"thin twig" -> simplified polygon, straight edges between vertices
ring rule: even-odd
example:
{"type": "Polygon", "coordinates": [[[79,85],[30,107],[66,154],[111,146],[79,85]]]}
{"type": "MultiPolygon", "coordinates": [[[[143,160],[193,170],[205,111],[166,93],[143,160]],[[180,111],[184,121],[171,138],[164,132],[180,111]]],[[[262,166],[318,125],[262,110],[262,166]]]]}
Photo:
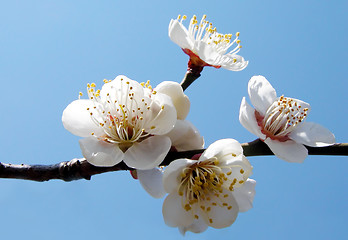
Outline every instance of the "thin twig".
{"type": "MultiPolygon", "coordinates": [[[[122,162],[112,167],[97,167],[90,164],[84,159],[73,159],[73,160],[52,165],[31,165],[21,164],[19,165],[0,163],[0,178],[22,179],[42,182],[54,179],[57,179],[65,181],[70,181],[82,179],[90,180],[93,175],[109,172],[124,170],[133,170],[122,162]]],[[[326,147],[307,147],[309,155],[325,155],[348,156],[348,143],[341,143],[326,147]]],[[[256,140],[251,142],[242,144],[245,156],[260,156],[273,155],[273,154],[266,144],[257,138],[256,140]]],[[[206,149],[199,149],[197,150],[178,152],[169,152],[161,165],[166,166],[173,161],[180,158],[190,158],[197,154],[201,153],[206,149]]]]}

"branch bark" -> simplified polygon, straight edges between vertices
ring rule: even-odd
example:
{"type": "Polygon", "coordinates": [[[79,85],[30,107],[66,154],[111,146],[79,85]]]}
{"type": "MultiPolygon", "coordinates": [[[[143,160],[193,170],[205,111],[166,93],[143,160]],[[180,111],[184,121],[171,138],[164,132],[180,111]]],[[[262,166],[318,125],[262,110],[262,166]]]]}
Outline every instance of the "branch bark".
{"type": "MultiPolygon", "coordinates": [[[[24,164],[16,165],[12,164],[0,163],[0,178],[7,178],[29,180],[41,182],[50,180],[57,179],[69,182],[70,181],[82,179],[90,180],[93,175],[101,174],[101,173],[118,171],[123,170],[133,170],[122,162],[112,167],[97,167],[90,164],[84,159],[73,159],[73,160],[51,165],[28,165],[24,164]]],[[[325,155],[348,156],[348,143],[341,143],[326,147],[307,147],[309,155],[325,155]]],[[[244,155],[248,157],[255,156],[261,156],[274,155],[265,143],[258,139],[251,142],[242,144],[244,155]]],[[[173,161],[180,158],[190,158],[197,154],[202,153],[205,149],[180,152],[169,152],[160,166],[166,166],[173,161]]]]}

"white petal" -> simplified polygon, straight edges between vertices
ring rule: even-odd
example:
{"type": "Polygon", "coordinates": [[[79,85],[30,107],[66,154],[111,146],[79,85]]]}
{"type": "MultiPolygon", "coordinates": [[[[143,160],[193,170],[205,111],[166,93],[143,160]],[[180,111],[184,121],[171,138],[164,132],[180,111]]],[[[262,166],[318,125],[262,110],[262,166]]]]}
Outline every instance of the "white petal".
{"type": "Polygon", "coordinates": [[[171,40],[178,45],[183,49],[188,49],[192,50],[193,46],[193,43],[189,35],[188,30],[184,27],[182,23],[175,19],[175,20],[172,19],[169,25],[168,32],[168,34],[171,40]]]}
{"type": "Polygon", "coordinates": [[[211,65],[218,66],[219,66],[221,57],[221,54],[220,54],[212,47],[206,43],[201,41],[200,41],[196,43],[197,56],[198,55],[200,59],[207,63],[211,65]]]}
{"type": "Polygon", "coordinates": [[[90,137],[79,140],[80,147],[83,155],[89,163],[95,166],[102,167],[108,167],[113,166],[122,161],[124,155],[123,153],[116,144],[111,144],[104,141],[100,141],[93,137],[90,137]]]}
{"type": "Polygon", "coordinates": [[[103,85],[103,86],[100,93],[101,99],[105,101],[109,100],[113,103],[116,99],[119,104],[125,104],[129,102],[129,98],[128,94],[129,92],[134,93],[133,97],[135,101],[140,102],[144,95],[144,90],[142,86],[136,81],[132,80],[127,77],[123,75],[119,75],[112,81],[103,85]]]}
{"type": "Polygon", "coordinates": [[[176,82],[166,81],[165,81],[161,83],[153,90],[168,95],[172,100],[177,112],[177,118],[182,120],[185,119],[188,114],[190,107],[190,103],[189,99],[184,93],[182,88],[180,84],[176,82]]]}
{"type": "Polygon", "coordinates": [[[163,175],[163,182],[164,190],[168,193],[176,192],[178,190],[178,186],[180,183],[182,170],[187,166],[194,163],[194,162],[198,162],[196,160],[182,159],[177,159],[169,164],[166,168],[163,175]]]}
{"type": "MultiPolygon", "coordinates": [[[[87,109],[88,108],[93,112],[94,105],[92,101],[83,99],[80,100],[76,100],[71,103],[67,106],[63,112],[62,119],[63,124],[66,129],[75,135],[82,137],[90,137],[92,132],[97,136],[103,135],[103,130],[96,124],[92,120],[90,113],[87,109]]],[[[97,118],[97,113],[93,115],[97,118]]]]}
{"type": "Polygon", "coordinates": [[[247,181],[240,187],[234,188],[233,195],[237,203],[238,203],[240,213],[241,212],[245,212],[252,208],[253,206],[253,202],[255,194],[255,189],[256,181],[252,179],[247,179],[247,181]]]}
{"type": "MultiPolygon", "coordinates": [[[[202,216],[206,224],[210,226],[218,229],[227,227],[234,223],[238,215],[239,209],[238,205],[232,193],[228,191],[224,190],[221,194],[222,196],[218,197],[214,195],[210,195],[212,204],[213,202],[217,203],[215,206],[209,203],[210,211],[208,212],[200,209],[200,216],[202,216]],[[227,203],[227,206],[223,206],[223,203],[227,203]],[[232,208],[228,209],[229,206],[232,206],[232,208]],[[226,197],[221,197],[225,195],[226,197]]],[[[206,205],[205,208],[206,209],[208,205],[206,205]]]]}
{"type": "Polygon", "coordinates": [[[189,130],[189,126],[185,120],[177,120],[173,129],[165,135],[168,136],[171,140],[173,146],[178,140],[178,143],[189,130]]]}
{"type": "Polygon", "coordinates": [[[280,142],[276,140],[272,140],[268,138],[263,142],[265,142],[274,154],[279,158],[286,161],[291,162],[302,163],[304,160],[308,155],[308,150],[301,144],[297,143],[293,140],[289,140],[285,142],[280,142]]]}
{"type": "Polygon", "coordinates": [[[204,144],[204,140],[197,129],[196,128],[192,123],[186,120],[177,120],[177,121],[172,131],[171,130],[166,136],[170,137],[173,146],[179,151],[185,151],[199,149],[203,148],[204,144]]]}
{"type": "Polygon", "coordinates": [[[293,140],[298,143],[304,144],[308,146],[317,147],[329,146],[330,145],[335,144],[335,137],[333,133],[326,128],[318,124],[310,122],[304,122],[301,126],[292,131],[289,137],[293,140]]]}
{"type": "Polygon", "coordinates": [[[246,101],[245,97],[243,97],[240,108],[239,116],[239,120],[243,127],[245,127],[248,131],[252,133],[258,137],[262,139],[264,139],[267,137],[261,132],[260,128],[257,123],[255,115],[255,111],[246,101]]]}
{"type": "Polygon", "coordinates": [[[171,142],[169,138],[165,136],[152,136],[139,143],[135,143],[125,152],[124,161],[126,164],[128,166],[136,169],[145,170],[151,169],[156,167],[163,161],[171,146],[171,142]]]}
{"type": "Polygon", "coordinates": [[[152,197],[157,198],[161,198],[165,196],[166,192],[164,191],[162,178],[163,174],[162,169],[156,168],[148,170],[137,170],[137,175],[140,182],[142,186],[152,197]]]}
{"type": "Polygon", "coordinates": [[[271,105],[277,98],[275,89],[274,89],[264,76],[254,76],[249,80],[248,87],[248,91],[251,102],[255,108],[260,114],[264,116],[267,110],[271,105]]]}
{"type": "Polygon", "coordinates": [[[162,135],[167,133],[172,130],[175,124],[177,119],[177,115],[176,110],[172,102],[170,97],[165,94],[159,93],[158,93],[154,95],[153,94],[152,98],[154,102],[151,104],[152,114],[151,118],[152,120],[147,123],[145,129],[148,133],[156,135],[162,135]]]}
{"type": "Polygon", "coordinates": [[[192,224],[194,219],[193,215],[191,211],[187,211],[183,208],[182,203],[182,197],[180,196],[175,192],[175,193],[170,194],[165,198],[162,209],[163,216],[165,223],[169,226],[173,227],[184,226],[188,226],[192,224]]]}
{"type": "Polygon", "coordinates": [[[192,224],[188,226],[184,226],[180,227],[179,228],[180,233],[184,236],[187,231],[190,231],[194,233],[201,233],[205,231],[208,227],[208,226],[203,220],[203,218],[198,218],[200,219],[195,219],[193,223],[192,224]]]}
{"type": "Polygon", "coordinates": [[[222,68],[233,71],[240,71],[246,68],[248,64],[248,61],[245,61],[243,57],[238,55],[232,54],[225,54],[227,55],[223,55],[221,60],[221,64],[220,64],[222,68]]]}
{"type": "Polygon", "coordinates": [[[219,160],[223,157],[227,155],[235,154],[236,155],[241,155],[243,152],[243,148],[242,148],[240,143],[234,139],[222,139],[213,143],[204,151],[198,161],[202,161],[215,157],[219,160]]]}

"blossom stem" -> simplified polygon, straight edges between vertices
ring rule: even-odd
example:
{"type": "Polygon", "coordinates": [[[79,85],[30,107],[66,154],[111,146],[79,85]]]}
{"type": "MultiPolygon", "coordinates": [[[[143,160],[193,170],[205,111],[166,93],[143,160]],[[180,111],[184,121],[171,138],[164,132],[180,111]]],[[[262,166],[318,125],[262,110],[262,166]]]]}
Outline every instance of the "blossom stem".
{"type": "MultiPolygon", "coordinates": [[[[52,165],[31,165],[21,164],[17,165],[13,164],[0,163],[0,178],[5,178],[29,180],[42,182],[54,179],[59,179],[65,181],[70,181],[82,179],[90,180],[91,176],[103,173],[124,170],[133,170],[122,162],[112,167],[97,167],[90,164],[84,159],[73,159],[73,160],[52,165]]],[[[348,143],[341,143],[326,147],[307,147],[309,155],[325,155],[348,156],[348,143]]],[[[245,156],[259,156],[274,155],[265,143],[258,139],[251,142],[242,144],[245,156]]],[[[178,152],[169,152],[161,165],[165,166],[176,159],[183,158],[190,158],[196,154],[202,153],[205,149],[199,149],[197,150],[178,152]]]]}
{"type": "Polygon", "coordinates": [[[181,87],[182,87],[184,91],[198,78],[202,75],[199,72],[193,71],[189,68],[184,77],[181,83],[181,87]]]}

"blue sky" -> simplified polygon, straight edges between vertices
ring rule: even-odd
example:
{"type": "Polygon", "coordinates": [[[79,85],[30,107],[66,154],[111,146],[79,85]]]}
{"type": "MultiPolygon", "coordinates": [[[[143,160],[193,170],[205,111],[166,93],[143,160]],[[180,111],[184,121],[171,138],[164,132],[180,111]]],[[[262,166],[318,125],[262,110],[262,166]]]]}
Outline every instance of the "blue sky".
{"type": "MultiPolygon", "coordinates": [[[[231,72],[223,69],[205,68],[201,77],[186,92],[191,101],[191,110],[188,119],[196,125],[205,139],[207,145],[221,138],[234,138],[241,142],[251,141],[256,138],[239,124],[238,114],[241,98],[247,95],[247,82],[254,75],[264,75],[279,93],[311,103],[312,109],[307,120],[322,124],[335,133],[337,142],[348,142],[346,118],[348,114],[346,93],[348,85],[346,60],[347,52],[347,1],[326,1],[322,0],[294,1],[257,0],[185,1],[58,1],[40,0],[24,1],[1,1],[0,16],[0,68],[2,112],[0,122],[3,127],[0,135],[1,163],[52,164],[81,156],[77,138],[65,130],[61,122],[62,110],[85,90],[87,82],[96,82],[100,88],[103,78],[112,79],[121,74],[140,82],[150,79],[153,86],[165,80],[180,82],[185,73],[188,58],[168,37],[167,29],[170,20],[179,14],[196,15],[200,18],[204,13],[221,33],[241,32],[242,48],[241,55],[249,61],[249,66],[241,72],[231,72]]],[[[152,199],[126,171],[94,176],[91,181],[83,180],[67,183],[58,180],[42,183],[4,179],[0,180],[0,203],[2,207],[0,222],[2,228],[1,239],[137,239],[184,239],[177,230],[164,225],[161,212],[162,200],[152,199]]],[[[254,169],[252,177],[257,181],[254,209],[240,215],[231,227],[221,230],[210,229],[199,235],[188,233],[185,239],[240,239],[342,239],[347,235],[348,193],[348,157],[326,157],[310,156],[301,164],[291,164],[273,157],[249,157],[254,169]]]]}

